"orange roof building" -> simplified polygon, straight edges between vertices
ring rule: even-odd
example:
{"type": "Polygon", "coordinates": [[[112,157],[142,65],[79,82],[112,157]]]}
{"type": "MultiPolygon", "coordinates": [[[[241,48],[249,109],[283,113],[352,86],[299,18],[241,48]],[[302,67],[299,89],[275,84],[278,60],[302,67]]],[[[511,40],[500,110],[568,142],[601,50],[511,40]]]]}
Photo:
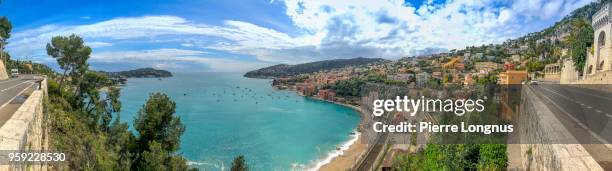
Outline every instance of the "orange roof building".
{"type": "Polygon", "coordinates": [[[516,84],[520,84],[528,79],[528,75],[527,71],[523,71],[509,70],[499,74],[499,83],[503,85],[516,84]]]}

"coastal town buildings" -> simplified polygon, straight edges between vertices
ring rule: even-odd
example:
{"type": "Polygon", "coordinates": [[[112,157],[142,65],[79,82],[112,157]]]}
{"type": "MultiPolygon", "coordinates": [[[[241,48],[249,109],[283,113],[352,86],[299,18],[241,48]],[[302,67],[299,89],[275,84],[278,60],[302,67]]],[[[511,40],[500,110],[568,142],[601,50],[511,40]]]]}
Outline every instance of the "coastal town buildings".
{"type": "Polygon", "coordinates": [[[465,66],[462,62],[462,58],[460,57],[457,57],[453,58],[448,62],[443,65],[443,69],[453,69],[461,71],[464,70],[465,66]]]}
{"type": "Polygon", "coordinates": [[[412,80],[413,76],[414,78],[413,74],[396,74],[392,75],[388,75],[387,78],[387,79],[392,80],[404,82],[408,82],[408,81],[412,80]]]}
{"type": "Polygon", "coordinates": [[[305,96],[312,96],[314,94],[315,90],[315,86],[311,84],[307,83],[299,83],[296,85],[296,89],[299,94],[305,96]]]}
{"type": "Polygon", "coordinates": [[[454,57],[456,58],[453,58],[449,61],[443,65],[443,69],[449,69],[454,67],[454,64],[458,63],[460,59],[459,57],[454,57]]]}
{"type": "Polygon", "coordinates": [[[482,73],[487,74],[492,71],[499,69],[500,69],[500,64],[492,62],[476,62],[474,65],[474,69],[482,73]]]}
{"type": "Polygon", "coordinates": [[[418,87],[425,87],[430,77],[430,74],[426,72],[423,72],[416,75],[416,83],[418,87]]]}
{"type": "Polygon", "coordinates": [[[437,79],[442,79],[443,77],[442,72],[436,71],[437,72],[433,72],[431,76],[437,79]]]}
{"type": "Polygon", "coordinates": [[[474,81],[473,76],[471,73],[466,73],[464,76],[463,84],[466,85],[471,85],[475,83],[475,79],[474,81]]]}
{"type": "Polygon", "coordinates": [[[509,62],[505,62],[503,66],[504,71],[511,70],[515,70],[515,65],[513,63],[509,62]]]}
{"type": "Polygon", "coordinates": [[[470,59],[470,60],[481,59],[485,56],[484,55],[483,53],[477,53],[473,55],[470,59]]]}
{"type": "Polygon", "coordinates": [[[559,81],[561,73],[561,67],[562,69],[561,63],[551,63],[553,64],[549,64],[545,65],[543,72],[544,76],[543,78],[544,80],[555,81],[559,81]]]}
{"type": "Polygon", "coordinates": [[[517,54],[515,54],[511,56],[511,60],[512,62],[516,62],[516,63],[520,62],[521,58],[521,56],[517,54]]]}
{"type": "Polygon", "coordinates": [[[509,70],[499,74],[499,84],[504,85],[508,85],[521,84],[528,79],[528,75],[527,71],[524,70],[520,71],[513,70],[509,70]]]}
{"type": "Polygon", "coordinates": [[[334,91],[329,89],[320,89],[319,91],[318,89],[317,97],[318,97],[324,100],[333,101],[335,100],[335,97],[336,95],[334,91]]]}
{"type": "Polygon", "coordinates": [[[460,71],[466,70],[465,69],[465,64],[463,63],[457,63],[454,65],[454,69],[460,71]]]}

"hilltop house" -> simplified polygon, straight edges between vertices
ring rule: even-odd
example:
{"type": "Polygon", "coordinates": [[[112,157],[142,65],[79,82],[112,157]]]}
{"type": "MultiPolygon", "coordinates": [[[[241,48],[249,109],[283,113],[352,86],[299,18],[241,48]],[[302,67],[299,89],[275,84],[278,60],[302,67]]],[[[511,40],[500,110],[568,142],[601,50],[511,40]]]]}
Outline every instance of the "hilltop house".
{"type": "Polygon", "coordinates": [[[410,81],[413,77],[413,75],[411,74],[397,74],[393,75],[389,75],[388,74],[387,79],[392,80],[406,82],[410,81]]]}
{"type": "Polygon", "coordinates": [[[492,62],[478,62],[474,64],[474,68],[481,73],[485,73],[487,74],[492,71],[499,69],[500,69],[500,64],[492,62]]]}

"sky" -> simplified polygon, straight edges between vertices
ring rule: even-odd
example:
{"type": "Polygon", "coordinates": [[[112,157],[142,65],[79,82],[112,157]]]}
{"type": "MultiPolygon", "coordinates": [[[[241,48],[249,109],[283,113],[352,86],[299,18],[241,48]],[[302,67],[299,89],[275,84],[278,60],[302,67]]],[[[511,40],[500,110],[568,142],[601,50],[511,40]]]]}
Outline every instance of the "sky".
{"type": "Polygon", "coordinates": [[[0,4],[0,16],[7,16],[13,25],[13,32],[6,49],[14,59],[35,61],[57,67],[55,60],[46,54],[45,45],[55,36],[75,34],[83,37],[87,45],[93,48],[90,60],[91,69],[113,71],[147,67],[183,72],[200,71],[229,72],[242,72],[282,63],[293,64],[330,59],[362,57],[393,59],[410,56],[435,53],[477,45],[497,43],[551,26],[572,11],[593,1],[591,0],[425,0],[390,1],[361,0],[243,0],[239,1],[217,0],[107,0],[101,1],[87,0],[2,0],[0,4]]]}

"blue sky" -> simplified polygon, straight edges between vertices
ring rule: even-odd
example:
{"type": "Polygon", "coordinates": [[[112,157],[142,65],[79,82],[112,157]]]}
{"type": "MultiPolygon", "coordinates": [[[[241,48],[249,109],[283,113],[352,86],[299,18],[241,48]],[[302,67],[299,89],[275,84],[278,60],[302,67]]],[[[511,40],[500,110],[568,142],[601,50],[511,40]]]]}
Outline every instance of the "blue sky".
{"type": "Polygon", "coordinates": [[[85,38],[87,44],[94,49],[90,62],[93,69],[114,71],[142,67],[152,67],[177,71],[223,71],[240,72],[280,63],[291,64],[335,58],[376,57],[391,59],[427,53],[439,52],[467,46],[502,42],[507,39],[517,37],[549,26],[574,10],[591,2],[590,0],[517,0],[513,1],[437,0],[423,1],[413,0],[403,1],[341,0],[337,1],[323,0],[285,0],[259,1],[255,0],[235,1],[220,0],[216,1],[190,0],[121,0],[90,1],[74,0],[3,0],[0,6],[0,16],[7,16],[13,24],[14,30],[7,49],[15,59],[28,59],[53,65],[55,60],[45,54],[44,47],[52,36],[76,34],[85,38]]]}

